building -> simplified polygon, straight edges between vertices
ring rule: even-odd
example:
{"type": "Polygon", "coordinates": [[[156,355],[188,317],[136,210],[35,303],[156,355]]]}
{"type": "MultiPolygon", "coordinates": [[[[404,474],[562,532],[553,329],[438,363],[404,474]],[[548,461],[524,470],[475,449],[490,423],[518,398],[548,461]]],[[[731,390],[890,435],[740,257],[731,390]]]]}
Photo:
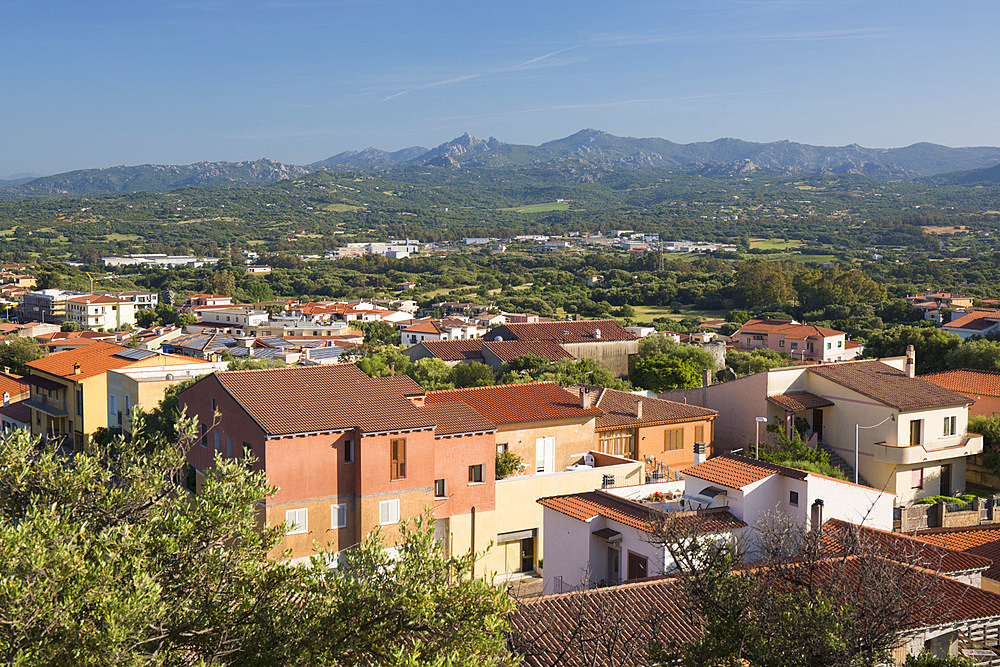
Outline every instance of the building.
{"type": "Polygon", "coordinates": [[[257,274],[264,275],[272,273],[272,268],[267,265],[247,265],[246,270],[246,274],[257,274]]]}
{"type": "Polygon", "coordinates": [[[159,295],[153,292],[137,291],[108,292],[106,291],[95,291],[94,294],[110,296],[131,301],[135,304],[136,310],[143,309],[155,309],[159,302],[159,295]]]}
{"type": "Polygon", "coordinates": [[[989,566],[982,572],[980,585],[983,589],[1000,594],[1000,526],[992,525],[990,526],[975,526],[925,529],[913,533],[914,538],[936,546],[961,552],[990,561],[989,566]]]}
{"type": "Polygon", "coordinates": [[[566,321],[523,323],[508,323],[491,330],[483,336],[486,341],[548,341],[557,344],[576,359],[590,359],[601,363],[620,376],[627,376],[629,355],[637,353],[639,339],[614,320],[591,320],[587,321],[566,321]]]}
{"type": "Polygon", "coordinates": [[[65,319],[80,325],[81,329],[89,331],[101,330],[114,331],[134,326],[136,305],[133,301],[105,295],[92,294],[88,295],[72,297],[66,300],[66,312],[65,319]]]}
{"type": "Polygon", "coordinates": [[[66,320],[67,306],[66,302],[70,297],[83,296],[83,293],[69,290],[51,289],[41,290],[24,293],[20,306],[20,315],[21,321],[36,321],[44,323],[61,323],[66,320]]]}
{"type": "Polygon", "coordinates": [[[603,412],[596,417],[595,428],[596,441],[594,449],[606,453],[647,462],[654,477],[677,477],[671,474],[701,462],[713,454],[713,425],[718,413],[714,410],[657,398],[652,398],[617,390],[585,385],[574,385],[566,389],[603,412]]]}
{"type": "Polygon", "coordinates": [[[413,361],[423,358],[439,358],[451,367],[461,363],[481,362],[497,370],[522,356],[529,355],[539,357],[553,362],[562,359],[573,359],[572,355],[556,344],[548,341],[495,341],[485,342],[481,339],[456,339],[452,340],[424,341],[409,348],[403,352],[413,361]]]}
{"type": "Polygon", "coordinates": [[[861,345],[848,345],[845,332],[813,325],[800,324],[792,320],[783,320],[773,319],[763,320],[751,319],[738,330],[732,334],[731,339],[741,351],[757,349],[767,349],[777,352],[787,354],[794,360],[827,362],[853,359],[864,351],[861,345]]]}
{"type": "Polygon", "coordinates": [[[214,307],[221,307],[232,306],[233,302],[231,297],[223,295],[211,294],[195,294],[188,297],[185,301],[183,308],[188,309],[207,306],[214,307]]]}
{"type": "Polygon", "coordinates": [[[401,336],[403,344],[414,345],[426,341],[434,341],[477,338],[481,336],[487,331],[474,323],[457,319],[450,318],[446,319],[433,319],[416,322],[402,329],[401,336]]]}
{"type": "Polygon", "coordinates": [[[949,322],[941,325],[942,330],[956,335],[964,339],[974,336],[983,336],[1000,331],[1000,311],[994,310],[973,310],[953,319],[949,322]]]}
{"type": "Polygon", "coordinates": [[[171,256],[153,253],[155,254],[130,254],[124,257],[101,257],[102,265],[113,267],[130,266],[138,266],[142,265],[159,268],[187,267],[196,268],[218,264],[219,258],[192,256],[171,256]]]}
{"type": "Polygon", "coordinates": [[[75,450],[82,448],[95,430],[108,425],[107,382],[107,371],[128,368],[187,364],[190,359],[138,349],[124,347],[110,343],[95,341],[85,346],[51,355],[27,364],[29,372],[24,379],[31,387],[31,393],[25,404],[31,409],[31,431],[33,435],[62,439],[75,450]]]}
{"type": "Polygon", "coordinates": [[[972,402],[969,409],[969,414],[990,417],[1000,417],[1000,372],[986,371],[971,369],[959,369],[926,374],[919,376],[939,386],[964,395],[972,402]]]}
{"type": "Polygon", "coordinates": [[[156,407],[163,398],[166,389],[181,382],[194,379],[212,372],[226,370],[229,362],[203,363],[189,363],[183,364],[125,368],[107,371],[107,429],[120,429],[127,433],[132,432],[132,411],[136,408],[147,412],[156,407]]]}
{"type": "Polygon", "coordinates": [[[287,525],[286,535],[273,557],[290,548],[293,561],[302,561],[312,553],[314,540],[340,551],[357,543],[378,527],[391,545],[399,535],[397,523],[420,516],[435,516],[438,535],[452,554],[484,550],[493,532],[495,426],[465,404],[447,400],[425,407],[421,387],[405,376],[370,378],[352,364],[212,373],[181,392],[178,403],[200,422],[201,442],[190,450],[187,461],[195,468],[198,490],[216,455],[232,458],[255,457],[254,469],[263,471],[278,491],[263,504],[262,517],[268,526],[287,525]]]}
{"type": "Polygon", "coordinates": [[[28,398],[30,390],[30,386],[25,382],[23,377],[17,375],[11,374],[7,368],[0,369],[0,406],[8,406],[28,398]]]}
{"type": "Polygon", "coordinates": [[[758,418],[790,435],[796,430],[813,446],[821,446],[841,458],[848,477],[853,479],[857,460],[858,480],[896,494],[898,505],[907,505],[922,497],[959,494],[965,487],[967,457],[982,452],[983,436],[967,432],[969,398],[912,374],[916,361],[910,348],[907,357],[855,361],[774,369],[717,385],[670,392],[661,397],[714,409],[720,413],[715,423],[716,449],[722,451],[753,447],[758,437],[765,440],[769,436],[758,418]]]}
{"type": "Polygon", "coordinates": [[[248,306],[247,307],[215,308],[202,310],[198,313],[201,319],[201,323],[227,329],[237,328],[244,329],[259,327],[268,323],[268,313],[248,306]]]}

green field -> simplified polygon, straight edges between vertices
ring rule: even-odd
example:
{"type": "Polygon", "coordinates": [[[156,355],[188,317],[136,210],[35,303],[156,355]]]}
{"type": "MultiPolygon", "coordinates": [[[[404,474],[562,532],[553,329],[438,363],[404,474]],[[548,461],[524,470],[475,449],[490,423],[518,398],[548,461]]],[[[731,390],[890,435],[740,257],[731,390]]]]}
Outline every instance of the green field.
{"type": "Polygon", "coordinates": [[[346,212],[359,210],[363,207],[340,203],[333,203],[320,206],[324,210],[332,212],[346,212]]]}
{"type": "Polygon", "coordinates": [[[633,306],[636,314],[635,319],[637,323],[651,323],[656,318],[662,317],[673,320],[679,320],[692,317],[697,317],[705,319],[724,318],[727,312],[726,310],[703,310],[687,307],[681,307],[678,313],[674,313],[670,307],[664,306],[633,306]]]}
{"type": "Polygon", "coordinates": [[[533,204],[504,208],[499,210],[511,211],[521,213],[531,213],[569,210],[569,202],[548,202],[550,203],[533,204]]]}
{"type": "Polygon", "coordinates": [[[773,238],[768,239],[751,238],[750,243],[751,249],[776,250],[786,250],[799,247],[804,244],[800,241],[796,241],[773,238]]]}

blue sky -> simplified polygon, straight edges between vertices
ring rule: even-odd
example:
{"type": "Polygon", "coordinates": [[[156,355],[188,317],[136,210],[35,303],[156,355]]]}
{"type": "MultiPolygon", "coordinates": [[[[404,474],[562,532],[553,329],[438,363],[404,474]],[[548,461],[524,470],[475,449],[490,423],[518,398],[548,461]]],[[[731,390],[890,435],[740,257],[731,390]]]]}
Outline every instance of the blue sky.
{"type": "Polygon", "coordinates": [[[268,158],[305,164],[347,149],[434,146],[466,131],[514,143],[539,143],[591,127],[627,136],[657,136],[683,142],[732,137],[758,141],[789,140],[828,145],[900,146],[924,140],[951,145],[1000,145],[998,66],[1000,3],[855,0],[721,0],[629,2],[561,1],[456,2],[368,0],[159,0],[155,2],[19,2],[0,0],[0,178],[16,172],[55,173],[72,169],[129,164],[268,158]]]}

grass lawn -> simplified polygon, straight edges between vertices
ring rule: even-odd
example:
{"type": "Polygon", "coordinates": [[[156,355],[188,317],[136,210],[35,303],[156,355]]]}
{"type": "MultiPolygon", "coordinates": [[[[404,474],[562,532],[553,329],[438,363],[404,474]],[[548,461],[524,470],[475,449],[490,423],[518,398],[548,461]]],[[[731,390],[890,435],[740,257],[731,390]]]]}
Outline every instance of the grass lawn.
{"type": "Polygon", "coordinates": [[[504,208],[499,210],[511,211],[521,213],[529,213],[546,212],[562,210],[569,210],[569,202],[550,202],[548,203],[534,204],[504,208]]]}
{"type": "Polygon", "coordinates": [[[751,238],[750,243],[751,249],[776,250],[786,250],[799,247],[804,244],[800,241],[788,240],[772,238],[773,239],[767,239],[751,238]]]}
{"type": "Polygon", "coordinates": [[[691,317],[697,317],[705,319],[724,318],[727,312],[725,309],[715,310],[703,310],[687,307],[681,307],[679,313],[672,312],[672,309],[666,306],[633,306],[636,314],[635,319],[638,323],[651,323],[656,318],[662,317],[673,320],[679,320],[691,317]]]}
{"type": "Polygon", "coordinates": [[[359,210],[363,207],[340,203],[323,204],[320,208],[327,211],[334,212],[346,212],[359,210]]]}

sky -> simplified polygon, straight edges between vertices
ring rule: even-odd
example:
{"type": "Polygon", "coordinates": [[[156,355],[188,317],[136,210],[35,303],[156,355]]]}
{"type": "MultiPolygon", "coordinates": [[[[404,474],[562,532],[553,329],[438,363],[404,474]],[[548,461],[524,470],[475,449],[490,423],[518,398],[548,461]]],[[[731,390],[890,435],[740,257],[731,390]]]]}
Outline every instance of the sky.
{"type": "Polygon", "coordinates": [[[685,142],[731,137],[754,141],[792,140],[810,144],[891,147],[927,141],[953,146],[1000,145],[999,39],[1000,3],[988,1],[781,0],[525,1],[266,0],[48,1],[0,0],[0,178],[23,172],[46,174],[124,164],[186,164],[199,161],[270,159],[304,165],[346,150],[438,145],[466,132],[507,142],[537,144],[590,127],[623,136],[656,137],[685,142]]]}

